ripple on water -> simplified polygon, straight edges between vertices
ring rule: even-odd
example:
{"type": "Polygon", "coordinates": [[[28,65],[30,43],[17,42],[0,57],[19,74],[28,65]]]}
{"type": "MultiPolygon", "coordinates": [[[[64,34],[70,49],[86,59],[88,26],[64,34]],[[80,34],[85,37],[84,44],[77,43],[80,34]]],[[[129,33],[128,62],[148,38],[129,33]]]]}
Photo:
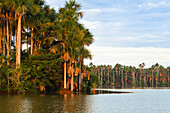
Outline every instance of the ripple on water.
{"type": "MultiPolygon", "coordinates": [[[[169,113],[170,111],[170,98],[169,93],[170,95],[170,90],[141,90],[137,89],[139,90],[128,90],[127,91],[140,92],[140,93],[117,94],[109,94],[91,95],[87,95],[83,94],[77,95],[72,94],[70,95],[52,95],[40,96],[36,95],[32,96],[0,96],[0,113],[56,113],[61,112],[68,113],[70,112],[91,113],[123,113],[169,113]]],[[[121,91],[125,91],[127,90],[121,90],[121,91]]]]}

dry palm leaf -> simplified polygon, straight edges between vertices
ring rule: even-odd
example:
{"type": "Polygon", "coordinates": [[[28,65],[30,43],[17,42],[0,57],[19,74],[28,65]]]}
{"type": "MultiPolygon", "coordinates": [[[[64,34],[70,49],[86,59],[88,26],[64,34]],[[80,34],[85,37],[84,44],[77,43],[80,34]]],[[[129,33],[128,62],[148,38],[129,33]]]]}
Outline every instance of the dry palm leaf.
{"type": "Polygon", "coordinates": [[[69,75],[69,78],[74,72],[73,66],[72,68],[71,65],[68,69],[68,71],[67,71],[69,75]]]}
{"type": "Polygon", "coordinates": [[[77,67],[75,72],[75,76],[78,76],[79,72],[80,74],[81,69],[77,67]]]}
{"type": "Polygon", "coordinates": [[[67,51],[64,55],[64,60],[68,61],[70,58],[69,53],[67,51]]]}
{"type": "Polygon", "coordinates": [[[51,53],[56,53],[56,50],[55,49],[51,49],[50,52],[51,53]]]}

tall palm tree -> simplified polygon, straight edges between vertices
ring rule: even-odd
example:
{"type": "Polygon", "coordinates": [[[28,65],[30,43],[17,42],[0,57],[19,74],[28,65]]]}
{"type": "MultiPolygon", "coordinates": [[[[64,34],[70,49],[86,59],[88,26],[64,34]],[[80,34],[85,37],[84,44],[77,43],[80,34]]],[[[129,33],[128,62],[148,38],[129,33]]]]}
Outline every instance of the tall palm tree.
{"type": "Polygon", "coordinates": [[[157,62],[155,65],[156,73],[157,73],[155,78],[156,82],[156,87],[158,87],[159,75],[159,64],[157,62]]]}
{"type": "MultiPolygon", "coordinates": [[[[79,19],[80,18],[84,15],[81,14],[83,13],[79,11],[81,6],[79,5],[81,4],[78,4],[73,0],[74,1],[70,0],[68,1],[70,2],[66,2],[65,7],[60,9],[59,12],[58,17],[59,17],[57,21],[56,22],[59,26],[63,27],[64,25],[65,29],[61,29],[61,30],[60,34],[57,30],[58,35],[59,33],[60,35],[56,38],[60,41],[64,43],[65,49],[64,47],[64,52],[68,52],[73,62],[74,61],[76,60],[76,55],[75,55],[77,47],[81,44],[77,43],[77,39],[79,38],[80,34],[81,33],[75,32],[80,29],[76,26],[79,19]],[[71,34],[76,34],[74,35],[71,34]]],[[[64,75],[64,80],[66,83],[66,72],[64,75]]],[[[65,67],[66,63],[65,61],[64,67],[65,67]]],[[[65,72],[66,68],[64,68],[64,72],[65,72]]],[[[73,87],[73,84],[70,86],[73,87]]],[[[74,79],[73,76],[72,79],[74,79]]],[[[65,89],[65,86],[64,87],[65,89]]]]}
{"type": "Polygon", "coordinates": [[[132,77],[133,75],[132,80],[132,86],[134,89],[136,85],[135,82],[135,76],[136,68],[134,66],[132,69],[132,77]]]}
{"type": "Polygon", "coordinates": [[[167,67],[167,85],[169,88],[169,75],[170,67],[167,67]]]}
{"type": "MultiPolygon", "coordinates": [[[[15,12],[17,16],[18,20],[17,33],[17,39],[16,43],[17,41],[16,54],[16,64],[17,68],[19,68],[21,63],[21,29],[22,23],[21,25],[22,18],[29,10],[32,14],[36,14],[38,13],[40,9],[39,10],[39,6],[34,3],[34,0],[30,1],[24,0],[19,0],[21,1],[16,1],[15,6],[15,12]]],[[[20,76],[18,73],[18,82],[19,80],[19,76],[20,76]]]]}
{"type": "Polygon", "coordinates": [[[107,66],[108,70],[108,88],[109,86],[109,79],[110,67],[112,66],[109,65],[107,66]]]}
{"type": "MultiPolygon", "coordinates": [[[[140,72],[140,87],[142,87],[142,78],[141,77],[143,73],[144,74],[143,71],[144,66],[145,68],[145,63],[141,63],[143,64],[139,64],[140,72]]],[[[143,75],[144,77],[144,88],[145,86],[145,76],[143,75]]]]}

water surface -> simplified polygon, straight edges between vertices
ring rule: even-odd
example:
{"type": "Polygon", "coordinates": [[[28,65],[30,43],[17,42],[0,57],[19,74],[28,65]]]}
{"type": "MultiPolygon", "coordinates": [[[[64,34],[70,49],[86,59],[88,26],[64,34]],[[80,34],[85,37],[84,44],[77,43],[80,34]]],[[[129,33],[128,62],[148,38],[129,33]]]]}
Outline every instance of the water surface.
{"type": "MultiPolygon", "coordinates": [[[[118,93],[113,94],[109,93],[110,94],[103,94],[89,95],[81,94],[77,95],[73,94],[69,95],[39,95],[27,96],[29,95],[24,96],[18,95],[20,96],[0,96],[0,113],[56,113],[60,112],[67,113],[71,112],[88,113],[170,113],[170,90],[168,89],[121,89],[123,90],[117,89],[109,89],[111,91],[119,91],[132,92],[136,92],[134,93],[126,93],[116,94],[118,93]]],[[[107,90],[108,89],[103,89],[103,90],[107,90]]]]}

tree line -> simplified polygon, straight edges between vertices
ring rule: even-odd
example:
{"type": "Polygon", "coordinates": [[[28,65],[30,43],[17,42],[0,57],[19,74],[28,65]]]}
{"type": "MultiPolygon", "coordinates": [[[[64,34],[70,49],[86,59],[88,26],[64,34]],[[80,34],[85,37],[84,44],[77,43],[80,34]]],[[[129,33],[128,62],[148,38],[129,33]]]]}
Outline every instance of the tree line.
{"type": "Polygon", "coordinates": [[[44,0],[1,0],[0,3],[0,69],[0,91],[14,92],[21,93],[43,91],[54,91],[58,90],[62,88],[70,89],[72,91],[81,89],[81,82],[84,77],[89,75],[89,71],[86,71],[83,60],[86,58],[92,58],[90,51],[86,47],[94,42],[93,36],[88,29],[84,27],[85,26],[78,21],[83,17],[83,12],[80,11],[81,5],[73,0],[66,1],[64,7],[59,9],[58,13],[52,8],[48,5],[45,4],[44,0]],[[22,47],[26,45],[26,48],[22,47]]]}
{"type": "Polygon", "coordinates": [[[95,82],[94,89],[95,87],[104,88],[153,88],[166,87],[170,87],[170,67],[165,68],[161,65],[157,63],[153,65],[149,68],[145,68],[145,63],[139,64],[139,67],[127,66],[122,65],[120,64],[116,64],[112,69],[112,66],[110,65],[102,65],[96,66],[91,63],[89,64],[89,69],[94,76],[95,74],[98,78],[98,80],[99,81],[95,82]]]}

